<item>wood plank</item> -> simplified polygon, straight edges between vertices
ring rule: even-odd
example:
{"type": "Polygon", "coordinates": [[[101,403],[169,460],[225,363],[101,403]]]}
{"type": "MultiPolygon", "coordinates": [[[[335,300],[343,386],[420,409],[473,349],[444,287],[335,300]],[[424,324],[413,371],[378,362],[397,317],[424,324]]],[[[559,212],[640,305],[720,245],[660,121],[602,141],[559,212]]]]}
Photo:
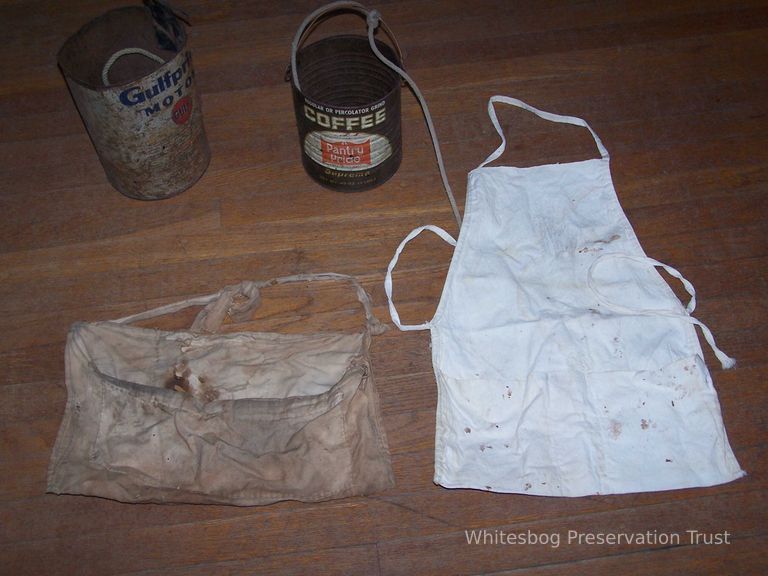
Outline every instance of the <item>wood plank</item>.
{"type": "MultiPolygon", "coordinates": [[[[254,241],[252,233],[239,229],[230,232],[213,229],[197,228],[184,221],[140,232],[87,242],[0,254],[0,277],[5,283],[56,276],[71,276],[87,272],[138,269],[148,266],[167,265],[190,261],[237,256],[251,252],[254,241]],[[225,246],[221,240],[224,235],[232,239],[225,246]]],[[[294,248],[298,245],[335,245],[347,243],[356,229],[365,224],[365,235],[359,240],[371,243],[382,237],[399,239],[410,223],[430,221],[450,227],[447,203],[441,200],[437,211],[428,205],[403,213],[393,211],[365,212],[348,212],[334,216],[332,226],[315,229],[310,226],[297,227],[293,221],[263,222],[258,226],[260,251],[267,252],[294,248]]],[[[694,232],[707,227],[715,230],[735,225],[748,226],[759,224],[767,202],[760,190],[736,195],[711,198],[705,205],[683,207],[672,204],[626,210],[640,238],[667,235],[671,231],[694,232]]]]}
{"type": "MultiPolygon", "coordinates": [[[[618,553],[668,547],[668,543],[658,543],[659,533],[678,536],[680,543],[690,544],[688,529],[711,534],[728,532],[741,537],[764,534],[764,516],[760,511],[765,505],[764,495],[757,491],[731,496],[717,496],[692,500],[680,503],[672,509],[662,504],[633,509],[632,515],[610,512],[592,515],[580,515],[559,524],[537,521],[494,528],[507,532],[550,536],[559,535],[561,545],[503,545],[503,559],[499,559],[499,546],[467,543],[466,531],[462,530],[438,537],[411,538],[382,544],[382,574],[473,574],[486,572],[502,566],[521,568],[554,563],[570,563],[618,553]],[[657,534],[649,537],[650,543],[638,544],[621,543],[607,546],[578,541],[578,534],[608,534],[657,534]],[[575,538],[568,538],[575,533],[575,538]]],[[[728,556],[728,549],[720,548],[720,553],[728,556]]]]}
{"type": "MultiPolygon", "coordinates": [[[[0,548],[0,567],[38,574],[43,566],[55,566],[67,573],[78,566],[88,574],[102,573],[107,569],[114,571],[144,570],[167,566],[173,568],[194,565],[206,560],[233,561],[268,555],[275,549],[293,552],[369,542],[373,539],[379,541],[383,573],[471,573],[485,570],[496,558],[494,549],[480,545],[467,545],[463,527],[405,506],[392,506],[380,500],[350,499],[346,505],[333,504],[334,524],[320,525],[327,512],[321,508],[274,515],[250,515],[231,520],[139,528],[128,533],[110,532],[74,536],[75,547],[64,549],[56,540],[14,543],[0,548]],[[167,541],[183,541],[193,537],[197,543],[195,547],[170,549],[163,544],[167,541]],[[446,552],[456,546],[463,551],[459,558],[446,552]],[[286,543],[285,533],[296,535],[286,543]],[[125,561],[129,557],[134,559],[130,566],[125,561]],[[252,533],[260,534],[255,543],[252,533]]],[[[492,525],[499,530],[550,532],[563,527],[580,532],[607,531],[617,524],[628,532],[645,532],[661,525],[670,532],[684,534],[689,529],[711,532],[726,530],[735,535],[759,534],[763,527],[764,494],[759,490],[676,501],[673,509],[666,502],[636,507],[628,518],[623,510],[590,513],[583,511],[575,517],[539,520],[547,515],[540,511],[536,520],[492,525]]],[[[586,546],[562,546],[558,549],[528,547],[504,550],[517,565],[535,565],[555,558],[572,561],[597,556],[600,548],[586,546]]],[[[600,508],[600,502],[573,499],[575,506],[600,508]]],[[[549,499],[543,506],[556,508],[556,499],[549,499]]],[[[502,502],[504,495],[488,495],[502,502]]],[[[633,549],[625,544],[620,550],[633,549]]]]}
{"type": "Polygon", "coordinates": [[[663,576],[676,576],[682,573],[692,572],[702,576],[708,575],[717,576],[724,574],[750,573],[755,567],[763,564],[761,548],[765,545],[767,537],[763,535],[738,538],[729,538],[730,545],[684,545],[648,551],[621,553],[594,559],[564,564],[555,563],[533,569],[507,570],[493,573],[499,576],[512,576],[523,573],[527,576],[568,576],[588,573],[597,576],[607,576],[619,573],[625,576],[640,576],[648,573],[649,566],[653,566],[654,575],[663,576]]]}
{"type": "Polygon", "coordinates": [[[321,573],[325,575],[374,574],[378,573],[378,553],[375,545],[362,545],[320,550],[316,551],[267,556],[254,559],[248,558],[236,561],[216,562],[204,562],[191,566],[175,567],[125,572],[122,576],[148,576],[152,575],[173,576],[230,576],[234,574],[293,575],[300,576],[321,573]]]}

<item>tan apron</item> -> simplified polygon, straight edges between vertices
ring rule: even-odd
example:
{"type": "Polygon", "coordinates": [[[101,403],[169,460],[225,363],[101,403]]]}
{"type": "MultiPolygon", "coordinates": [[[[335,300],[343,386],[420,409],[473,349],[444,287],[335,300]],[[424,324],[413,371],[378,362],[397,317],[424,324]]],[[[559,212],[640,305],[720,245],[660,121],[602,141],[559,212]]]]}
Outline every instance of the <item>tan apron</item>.
{"type": "Polygon", "coordinates": [[[126,502],[175,502],[256,505],[285,500],[317,501],[369,493],[393,487],[394,480],[369,358],[370,336],[386,329],[373,316],[368,295],[354,278],[333,273],[284,277],[266,282],[244,282],[208,296],[191,299],[118,320],[73,325],[66,346],[67,405],[49,467],[48,492],[100,496],[126,502]],[[352,283],[366,314],[366,329],[359,333],[284,334],[251,332],[215,334],[226,315],[242,321],[259,303],[260,287],[312,280],[344,280],[352,283]],[[189,332],[170,332],[129,326],[131,322],[155,317],[204,304],[189,332]]]}

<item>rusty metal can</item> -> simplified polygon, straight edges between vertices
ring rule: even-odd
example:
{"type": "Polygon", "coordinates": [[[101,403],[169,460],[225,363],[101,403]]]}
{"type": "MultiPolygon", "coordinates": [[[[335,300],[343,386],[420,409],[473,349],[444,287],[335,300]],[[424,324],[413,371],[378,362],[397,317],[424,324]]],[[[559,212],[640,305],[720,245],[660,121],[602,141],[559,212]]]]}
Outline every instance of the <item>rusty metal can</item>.
{"type": "MultiPolygon", "coordinates": [[[[302,162],[306,172],[318,183],[333,190],[347,192],[369,190],[387,181],[398,169],[402,156],[400,93],[401,83],[398,74],[381,62],[371,50],[368,38],[356,35],[338,35],[329,37],[297,49],[320,20],[306,22],[297,34],[295,58],[297,75],[286,74],[286,79],[291,80],[295,114],[300,141],[302,162]]],[[[376,39],[376,45],[386,58],[402,67],[402,56],[393,39],[396,50],[376,39]]]]}
{"type": "Polygon", "coordinates": [[[58,62],[109,181],[118,191],[132,198],[148,200],[166,198],[180,193],[190,187],[203,175],[210,161],[210,152],[203,124],[202,111],[184,25],[164,3],[148,1],[147,6],[126,7],[112,10],[88,23],[65,42],[58,55],[58,62]]]}

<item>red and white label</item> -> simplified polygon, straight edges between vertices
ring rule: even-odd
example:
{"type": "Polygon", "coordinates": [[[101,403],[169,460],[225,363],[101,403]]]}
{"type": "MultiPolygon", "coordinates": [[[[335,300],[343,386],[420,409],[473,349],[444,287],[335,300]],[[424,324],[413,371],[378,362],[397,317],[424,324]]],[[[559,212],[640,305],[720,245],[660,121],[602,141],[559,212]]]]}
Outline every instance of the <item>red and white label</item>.
{"type": "Polygon", "coordinates": [[[344,167],[371,167],[371,143],[369,138],[363,141],[333,140],[327,140],[321,137],[320,142],[323,163],[329,166],[344,167]]]}
{"type": "Polygon", "coordinates": [[[171,116],[174,122],[180,125],[186,123],[190,118],[192,111],[192,101],[188,96],[184,96],[174,105],[171,116]]]}
{"type": "Polygon", "coordinates": [[[376,167],[392,155],[392,148],[387,138],[380,134],[358,133],[346,133],[330,131],[312,131],[306,135],[303,148],[307,156],[324,167],[342,171],[358,171],[376,167]]]}

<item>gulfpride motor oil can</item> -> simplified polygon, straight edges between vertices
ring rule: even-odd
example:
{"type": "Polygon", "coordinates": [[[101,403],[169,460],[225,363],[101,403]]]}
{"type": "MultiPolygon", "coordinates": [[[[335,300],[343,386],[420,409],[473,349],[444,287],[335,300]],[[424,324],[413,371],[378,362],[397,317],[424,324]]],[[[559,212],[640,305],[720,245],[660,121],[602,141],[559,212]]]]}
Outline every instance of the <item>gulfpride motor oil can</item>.
{"type": "Polygon", "coordinates": [[[58,55],[59,65],[110,183],[125,196],[140,199],[159,199],[176,195],[193,185],[204,173],[210,160],[210,152],[204,129],[200,101],[197,91],[191,53],[188,48],[185,26],[164,3],[155,1],[138,6],[112,10],[87,24],[65,42],[58,55]]]}

